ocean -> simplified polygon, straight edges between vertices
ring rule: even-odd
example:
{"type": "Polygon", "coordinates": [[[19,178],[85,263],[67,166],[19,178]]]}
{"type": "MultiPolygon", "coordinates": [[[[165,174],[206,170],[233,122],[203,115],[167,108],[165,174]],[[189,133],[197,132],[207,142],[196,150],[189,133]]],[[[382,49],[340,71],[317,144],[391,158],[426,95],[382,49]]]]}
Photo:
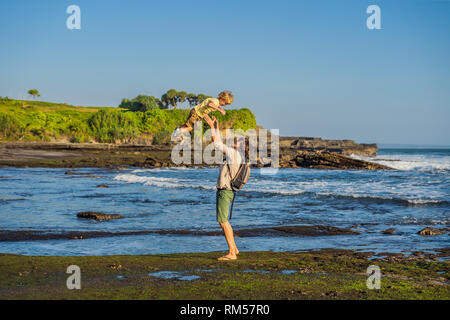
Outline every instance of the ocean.
{"type": "MultiPolygon", "coordinates": [[[[219,168],[173,168],[155,169],[133,168],[123,170],[100,168],[69,169],[75,172],[88,173],[96,177],[64,174],[68,169],[38,168],[0,168],[0,230],[34,230],[42,232],[100,231],[185,230],[185,234],[149,234],[80,239],[0,241],[0,253],[32,255],[106,255],[225,251],[227,247],[223,235],[193,235],[195,231],[221,230],[215,219],[215,185],[219,168]],[[77,218],[76,214],[82,210],[121,214],[126,218],[102,222],[77,218]],[[109,188],[97,188],[102,183],[109,188]]],[[[241,251],[269,250],[278,251],[296,251],[329,248],[353,249],[380,253],[408,253],[414,251],[430,251],[450,246],[448,233],[435,236],[421,236],[416,233],[426,227],[450,227],[450,149],[380,149],[378,156],[373,158],[353,157],[381,163],[397,170],[389,171],[281,169],[275,174],[264,174],[258,169],[253,169],[249,182],[236,198],[231,223],[234,229],[247,229],[278,226],[307,225],[321,225],[352,229],[361,234],[306,236],[293,235],[259,234],[253,237],[236,237],[236,244],[241,251]],[[386,235],[381,232],[389,228],[395,228],[394,234],[386,235]]]]}

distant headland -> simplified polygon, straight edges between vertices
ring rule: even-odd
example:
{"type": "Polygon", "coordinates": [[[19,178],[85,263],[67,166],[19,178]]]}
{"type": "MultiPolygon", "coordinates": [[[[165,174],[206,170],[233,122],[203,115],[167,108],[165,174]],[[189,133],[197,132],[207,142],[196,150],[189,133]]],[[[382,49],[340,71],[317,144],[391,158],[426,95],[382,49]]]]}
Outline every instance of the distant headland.
{"type": "MultiPolygon", "coordinates": [[[[65,104],[30,100],[17,100],[0,97],[0,165],[9,166],[56,167],[118,167],[122,166],[163,167],[174,166],[170,159],[171,142],[170,136],[175,127],[183,124],[190,110],[176,108],[176,103],[167,98],[164,103],[144,96],[139,96],[131,100],[124,99],[119,107],[84,107],[65,104]],[[168,109],[171,102],[172,108],[168,109]]],[[[377,144],[358,144],[351,140],[326,140],[310,137],[280,137],[280,167],[291,167],[353,169],[390,169],[380,165],[346,157],[352,154],[370,156],[377,155],[377,144]]],[[[262,129],[257,124],[255,116],[249,108],[228,109],[225,116],[217,112],[213,113],[219,121],[223,129],[262,129]]],[[[194,104],[199,98],[195,94],[196,100],[191,97],[194,104]]],[[[258,163],[261,167],[268,164],[258,163]]]]}

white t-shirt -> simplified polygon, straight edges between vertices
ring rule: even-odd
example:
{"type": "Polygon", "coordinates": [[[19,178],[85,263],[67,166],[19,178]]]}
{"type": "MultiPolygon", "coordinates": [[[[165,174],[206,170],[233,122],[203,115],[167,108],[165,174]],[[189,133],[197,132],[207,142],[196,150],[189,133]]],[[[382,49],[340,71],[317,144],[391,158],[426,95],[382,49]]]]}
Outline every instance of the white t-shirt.
{"type": "Polygon", "coordinates": [[[233,148],[226,145],[221,141],[214,142],[215,149],[221,151],[225,154],[227,159],[226,163],[221,164],[220,169],[218,180],[216,185],[217,189],[225,189],[232,190],[230,182],[231,182],[231,177],[235,177],[239,169],[243,159],[238,151],[233,148]]]}

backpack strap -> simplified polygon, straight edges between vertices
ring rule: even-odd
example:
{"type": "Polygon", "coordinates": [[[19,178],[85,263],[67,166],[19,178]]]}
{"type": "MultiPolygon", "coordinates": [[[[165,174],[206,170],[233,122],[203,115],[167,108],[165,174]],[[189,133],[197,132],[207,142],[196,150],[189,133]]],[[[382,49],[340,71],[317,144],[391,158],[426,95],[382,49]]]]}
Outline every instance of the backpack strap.
{"type": "MultiPolygon", "coordinates": [[[[233,178],[231,174],[231,169],[229,163],[227,163],[228,171],[230,178],[230,186],[233,192],[236,192],[232,189],[234,188],[231,186],[231,180],[233,180],[233,178]]],[[[240,170],[241,170],[241,168],[244,164],[245,163],[241,163],[238,170],[236,174],[236,176],[238,175],[240,170]]]]}
{"type": "Polygon", "coordinates": [[[229,220],[231,220],[232,216],[233,207],[236,194],[237,193],[233,191],[233,197],[230,210],[230,215],[229,220]]]}

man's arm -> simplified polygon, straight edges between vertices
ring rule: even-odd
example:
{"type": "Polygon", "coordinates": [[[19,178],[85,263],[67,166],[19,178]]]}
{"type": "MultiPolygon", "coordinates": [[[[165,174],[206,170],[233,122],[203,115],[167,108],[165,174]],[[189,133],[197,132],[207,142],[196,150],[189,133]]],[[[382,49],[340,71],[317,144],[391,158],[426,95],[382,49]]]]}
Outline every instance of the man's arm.
{"type": "Polygon", "coordinates": [[[213,116],[210,118],[206,119],[206,116],[205,119],[206,121],[211,128],[212,139],[214,144],[215,148],[221,151],[228,156],[229,156],[233,157],[230,159],[236,159],[236,157],[237,151],[233,148],[229,147],[222,142],[218,120],[213,116]]]}
{"type": "Polygon", "coordinates": [[[211,129],[212,138],[213,142],[221,142],[221,139],[219,129],[219,124],[216,118],[213,116],[210,118],[209,116],[205,116],[204,119],[210,127],[211,129]]]}

